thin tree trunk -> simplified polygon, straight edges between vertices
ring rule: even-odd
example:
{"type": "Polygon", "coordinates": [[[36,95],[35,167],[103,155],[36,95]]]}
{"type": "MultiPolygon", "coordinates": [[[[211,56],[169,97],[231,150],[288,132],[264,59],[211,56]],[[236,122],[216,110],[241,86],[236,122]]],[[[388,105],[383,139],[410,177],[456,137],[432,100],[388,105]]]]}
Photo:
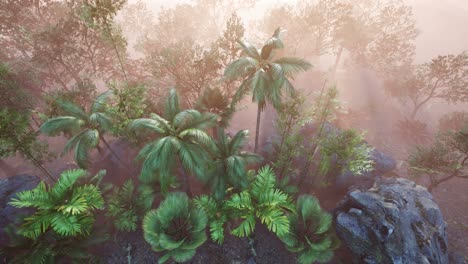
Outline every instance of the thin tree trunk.
{"type": "Polygon", "coordinates": [[[261,117],[261,107],[259,103],[258,105],[257,115],[256,130],[255,142],[254,149],[254,153],[257,153],[258,147],[259,133],[261,117]]]}
{"type": "Polygon", "coordinates": [[[192,197],[192,194],[190,186],[189,179],[188,175],[184,168],[182,168],[182,172],[184,181],[185,189],[186,187],[186,192],[189,197],[192,197]]]}
{"type": "Polygon", "coordinates": [[[34,157],[30,154],[28,154],[28,156],[36,167],[40,169],[52,182],[56,182],[56,180],[55,180],[47,169],[43,167],[41,163],[34,157]]]}
{"type": "Polygon", "coordinates": [[[119,52],[118,51],[117,47],[115,43],[115,40],[110,29],[109,25],[106,22],[106,30],[107,30],[109,35],[111,39],[111,41],[113,45],[113,47],[117,55],[118,60],[120,64],[121,68],[122,69],[125,81],[128,82],[127,74],[126,73],[122,58],[121,57],[119,52]]]}
{"type": "Polygon", "coordinates": [[[130,173],[132,178],[134,178],[134,176],[131,172],[131,171],[128,167],[121,159],[113,150],[103,136],[100,134],[99,136],[101,140],[104,144],[109,150],[114,157],[122,164],[127,171],[128,172],[130,173]]]}
{"type": "Polygon", "coordinates": [[[336,79],[336,75],[337,69],[339,65],[341,58],[343,50],[343,48],[341,45],[337,55],[334,66],[333,65],[333,70],[332,74],[333,74],[332,76],[334,80],[336,79]]]}

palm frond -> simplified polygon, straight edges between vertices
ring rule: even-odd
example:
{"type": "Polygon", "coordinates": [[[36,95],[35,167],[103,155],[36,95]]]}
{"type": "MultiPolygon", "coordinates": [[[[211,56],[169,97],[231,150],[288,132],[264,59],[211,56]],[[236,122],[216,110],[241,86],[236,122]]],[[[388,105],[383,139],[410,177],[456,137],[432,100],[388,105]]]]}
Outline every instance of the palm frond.
{"type": "Polygon", "coordinates": [[[312,64],[311,64],[305,60],[299,58],[291,57],[283,57],[273,61],[273,64],[275,64],[279,65],[284,73],[284,75],[288,77],[288,78],[292,78],[296,74],[304,72],[308,70],[312,67],[312,64]]]}
{"type": "Polygon", "coordinates": [[[164,118],[167,120],[173,120],[176,115],[176,114],[180,112],[179,100],[177,92],[174,88],[172,88],[167,99],[165,106],[164,118]]]}
{"type": "Polygon", "coordinates": [[[234,61],[225,68],[224,72],[224,76],[229,80],[235,80],[239,78],[244,78],[249,74],[254,71],[259,67],[259,61],[252,57],[242,57],[234,61]]]}
{"type": "Polygon", "coordinates": [[[40,132],[49,135],[56,135],[63,131],[72,130],[78,129],[81,126],[82,122],[81,120],[75,117],[71,116],[60,116],[62,117],[57,117],[49,119],[49,120],[42,125],[39,129],[40,132]]]}
{"type": "Polygon", "coordinates": [[[108,101],[113,94],[111,90],[104,92],[96,97],[96,98],[91,107],[91,113],[104,112],[105,108],[107,107],[108,101]]]}
{"type": "Polygon", "coordinates": [[[261,59],[260,58],[260,56],[257,50],[253,45],[246,41],[239,40],[238,43],[242,49],[245,54],[257,60],[261,59]]]}
{"type": "Polygon", "coordinates": [[[57,103],[62,110],[68,115],[75,117],[78,119],[80,119],[85,120],[87,117],[87,115],[84,109],[81,107],[73,103],[74,102],[64,101],[58,100],[57,103]]]}

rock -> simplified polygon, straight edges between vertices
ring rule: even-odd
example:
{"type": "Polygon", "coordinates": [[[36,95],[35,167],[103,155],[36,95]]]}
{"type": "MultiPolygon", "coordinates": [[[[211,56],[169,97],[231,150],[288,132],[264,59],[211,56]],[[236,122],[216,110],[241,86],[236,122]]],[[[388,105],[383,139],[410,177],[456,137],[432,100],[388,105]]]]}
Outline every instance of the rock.
{"type": "Polygon", "coordinates": [[[0,248],[8,243],[8,237],[4,230],[6,226],[12,223],[17,224],[20,216],[31,214],[33,212],[32,209],[24,208],[16,208],[8,204],[11,200],[11,199],[16,197],[16,193],[22,191],[29,190],[35,188],[40,181],[40,178],[36,176],[26,175],[17,175],[4,179],[0,179],[0,248]]]}
{"type": "Polygon", "coordinates": [[[441,264],[449,263],[446,224],[443,219],[440,209],[427,190],[411,181],[399,178],[395,179],[379,179],[374,186],[366,191],[355,190],[350,192],[339,205],[334,214],[336,232],[346,247],[353,253],[353,263],[380,263],[384,264],[388,263],[441,264]]]}
{"type": "Polygon", "coordinates": [[[449,264],[464,264],[466,263],[463,256],[459,254],[454,252],[450,252],[449,255],[449,264]]]}

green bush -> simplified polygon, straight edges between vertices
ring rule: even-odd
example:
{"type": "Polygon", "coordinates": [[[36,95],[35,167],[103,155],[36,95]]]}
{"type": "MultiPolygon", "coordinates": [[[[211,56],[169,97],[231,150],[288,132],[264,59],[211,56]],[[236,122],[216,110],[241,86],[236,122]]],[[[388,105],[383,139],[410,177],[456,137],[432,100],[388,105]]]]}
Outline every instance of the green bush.
{"type": "Polygon", "coordinates": [[[159,259],[159,263],[164,263],[171,257],[177,262],[184,262],[189,260],[196,254],[196,249],[206,241],[206,234],[205,230],[208,220],[205,212],[197,207],[193,206],[188,196],[184,193],[170,193],[164,201],[160,205],[158,209],[149,211],[146,215],[143,221],[144,238],[152,247],[155,252],[164,251],[167,253],[159,259]]]}
{"type": "Polygon", "coordinates": [[[287,249],[291,251],[299,254],[298,262],[302,264],[311,264],[317,262],[326,262],[331,260],[333,256],[333,251],[338,245],[338,240],[334,233],[332,226],[332,216],[321,208],[318,201],[315,197],[308,195],[303,195],[297,200],[296,207],[297,214],[289,214],[290,228],[290,232],[280,237],[282,241],[286,244],[287,249]]]}

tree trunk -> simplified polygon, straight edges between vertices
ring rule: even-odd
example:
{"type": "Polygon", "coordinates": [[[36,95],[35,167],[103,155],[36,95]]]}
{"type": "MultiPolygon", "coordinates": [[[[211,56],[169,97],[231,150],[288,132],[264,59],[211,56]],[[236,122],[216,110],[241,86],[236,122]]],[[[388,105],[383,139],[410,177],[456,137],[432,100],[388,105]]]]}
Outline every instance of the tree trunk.
{"type": "Polygon", "coordinates": [[[184,183],[186,190],[187,195],[190,197],[192,197],[192,194],[190,186],[189,179],[187,172],[186,172],[185,168],[182,168],[182,171],[184,183]]]}
{"type": "Polygon", "coordinates": [[[256,130],[255,142],[254,149],[254,153],[257,153],[258,147],[259,133],[261,117],[261,107],[259,103],[258,105],[257,113],[256,130]]]}
{"type": "Polygon", "coordinates": [[[100,133],[99,137],[100,139],[109,150],[114,157],[120,162],[127,171],[129,173],[130,173],[132,178],[134,178],[134,176],[131,172],[131,171],[128,167],[120,158],[113,150],[108,143],[100,133]]]}
{"type": "Polygon", "coordinates": [[[118,51],[117,46],[115,43],[115,41],[110,28],[108,24],[106,22],[106,30],[107,30],[109,35],[111,39],[112,44],[117,56],[119,62],[124,76],[125,81],[128,82],[127,74],[126,73],[122,58],[121,57],[118,51]]]}
{"type": "Polygon", "coordinates": [[[333,70],[332,74],[333,79],[336,79],[336,72],[340,62],[343,50],[343,48],[341,45],[337,55],[334,66],[333,65],[333,70]]]}

